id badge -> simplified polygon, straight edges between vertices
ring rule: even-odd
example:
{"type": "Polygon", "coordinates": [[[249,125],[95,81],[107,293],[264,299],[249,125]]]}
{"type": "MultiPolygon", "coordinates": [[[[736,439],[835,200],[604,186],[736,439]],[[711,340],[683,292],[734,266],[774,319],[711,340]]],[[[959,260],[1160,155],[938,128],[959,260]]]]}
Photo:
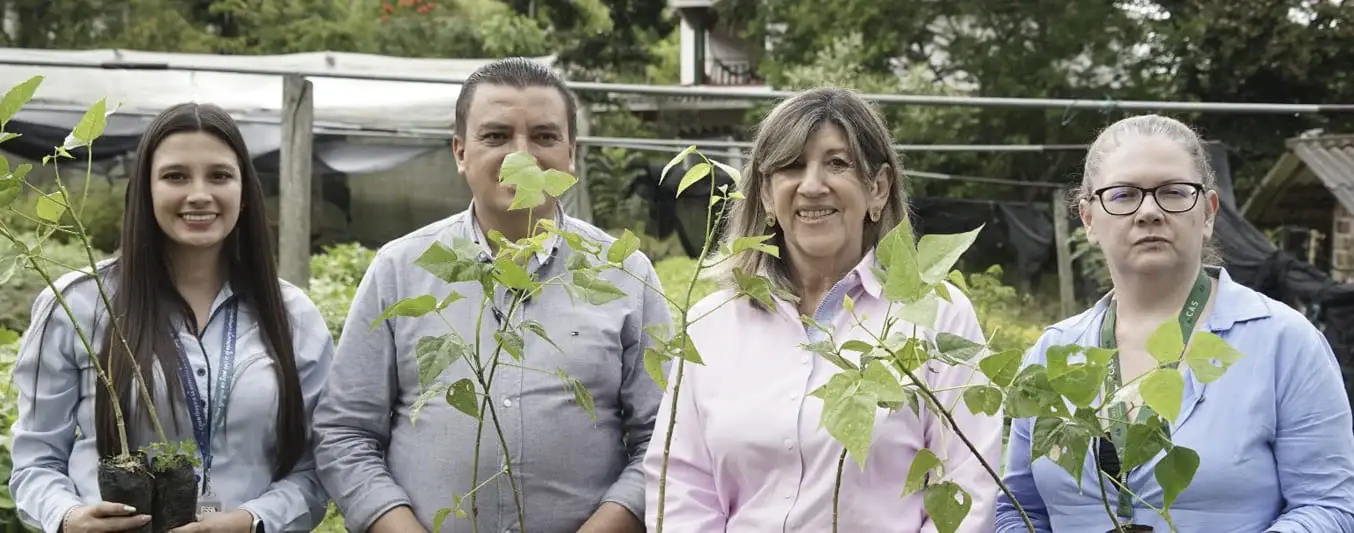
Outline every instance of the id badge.
{"type": "Polygon", "coordinates": [[[222,511],[222,507],[221,500],[215,496],[213,492],[209,490],[207,493],[199,497],[198,502],[198,515],[201,516],[211,513],[217,513],[222,511]]]}

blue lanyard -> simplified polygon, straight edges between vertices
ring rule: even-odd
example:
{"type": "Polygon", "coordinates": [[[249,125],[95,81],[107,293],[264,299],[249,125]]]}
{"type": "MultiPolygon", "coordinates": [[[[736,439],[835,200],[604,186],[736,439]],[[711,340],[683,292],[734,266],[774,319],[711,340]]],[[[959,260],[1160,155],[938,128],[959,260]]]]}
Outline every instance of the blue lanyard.
{"type": "Polygon", "coordinates": [[[179,375],[187,398],[188,409],[193,426],[195,438],[202,462],[203,493],[208,492],[209,476],[213,458],[212,443],[213,421],[219,421],[224,425],[229,389],[233,380],[237,334],[238,308],[235,301],[228,304],[226,330],[220,359],[221,369],[216,380],[215,401],[209,410],[202,398],[195,379],[191,372],[187,354],[177,335],[173,336],[180,355],[179,375]]]}

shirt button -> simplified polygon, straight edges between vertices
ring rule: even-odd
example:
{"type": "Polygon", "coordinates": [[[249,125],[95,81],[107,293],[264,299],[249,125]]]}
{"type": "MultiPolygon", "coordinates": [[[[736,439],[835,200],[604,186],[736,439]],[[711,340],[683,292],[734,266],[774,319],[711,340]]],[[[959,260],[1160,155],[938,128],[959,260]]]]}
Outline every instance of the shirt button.
{"type": "Polygon", "coordinates": [[[198,376],[205,376],[206,372],[204,368],[198,368],[196,372],[198,376]]]}
{"type": "Polygon", "coordinates": [[[808,355],[802,355],[801,358],[801,363],[806,365],[809,363],[810,359],[808,355]]]}
{"type": "Polygon", "coordinates": [[[793,395],[790,397],[790,401],[798,401],[799,397],[798,395],[793,395]]]}
{"type": "Polygon", "coordinates": [[[507,398],[505,398],[502,404],[506,407],[511,407],[512,405],[512,400],[507,398]]]}
{"type": "Polygon", "coordinates": [[[784,440],[784,444],[787,450],[793,449],[793,443],[790,438],[789,440],[788,438],[784,440]]]}

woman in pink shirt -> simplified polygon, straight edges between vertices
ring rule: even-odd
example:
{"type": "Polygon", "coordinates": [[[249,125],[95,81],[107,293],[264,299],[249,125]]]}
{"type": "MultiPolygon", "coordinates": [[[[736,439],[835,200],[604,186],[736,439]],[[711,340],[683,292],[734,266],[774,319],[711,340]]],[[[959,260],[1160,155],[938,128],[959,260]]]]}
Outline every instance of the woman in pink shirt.
{"type": "MultiPolygon", "coordinates": [[[[672,389],[664,397],[645,461],[647,480],[646,520],[650,531],[657,531],[660,475],[666,437],[672,432],[664,501],[663,532],[671,533],[831,532],[837,464],[843,448],[821,425],[824,401],[808,394],[827,383],[839,368],[804,347],[829,338],[823,331],[800,320],[807,315],[830,331],[834,342],[873,339],[842,305],[848,295],[865,326],[879,334],[888,305],[875,272],[874,248],[907,214],[906,198],[890,134],[878,114],[854,93],[839,89],[815,89],[781,102],[761,124],[740,189],[746,199],[734,204],[725,241],[770,233],[781,257],[751,251],[723,261],[723,289],[694,305],[689,314],[698,319],[688,331],[705,364],[685,365],[674,427],[669,425],[672,389]],[[794,301],[776,297],[772,309],[737,293],[730,271],[735,268],[770,279],[776,293],[794,295],[794,301]]],[[[911,460],[925,447],[943,460],[945,476],[971,495],[971,508],[958,530],[965,533],[992,532],[995,483],[961,440],[930,410],[880,409],[876,418],[870,450],[863,470],[853,459],[846,460],[840,489],[839,532],[936,532],[925,510],[921,491],[903,495],[911,460]]],[[[964,386],[984,380],[982,372],[935,363],[917,374],[927,380],[990,465],[1000,462],[1003,418],[971,413],[960,399],[964,386]]],[[[941,300],[935,324],[919,324],[918,332],[929,339],[942,331],[985,342],[973,307],[959,290],[950,290],[952,303],[941,300]]],[[[898,323],[892,331],[913,331],[910,324],[898,323]]]]}

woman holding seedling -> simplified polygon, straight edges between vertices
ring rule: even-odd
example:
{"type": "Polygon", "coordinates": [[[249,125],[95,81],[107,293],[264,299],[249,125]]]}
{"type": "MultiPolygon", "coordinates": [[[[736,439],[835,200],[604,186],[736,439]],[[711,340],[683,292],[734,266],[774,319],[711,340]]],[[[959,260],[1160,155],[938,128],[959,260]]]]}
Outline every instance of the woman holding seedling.
{"type": "Polygon", "coordinates": [[[1233,281],[1224,268],[1205,266],[1219,200],[1201,139],[1187,126],[1170,118],[1152,115],[1126,118],[1105,129],[1089,149],[1077,204],[1090,240],[1104,251],[1114,289],[1090,309],[1049,327],[1025,357],[1022,377],[1076,368],[1095,378],[1081,404],[1060,398],[1044,408],[1062,413],[1007,412],[1012,418],[1005,482],[1015,497],[998,499],[997,531],[1007,533],[1029,531],[1016,501],[1039,532],[1155,531],[1253,533],[1354,532],[1354,441],[1349,403],[1332,350],[1320,332],[1297,311],[1233,281]]]}
{"type": "MultiPolygon", "coordinates": [[[[889,300],[877,267],[915,251],[909,225],[900,164],[886,126],[876,112],[853,92],[818,88],[781,102],[761,124],[724,241],[730,250],[744,247],[748,237],[778,247],[777,255],[751,250],[725,258],[726,288],[692,306],[689,334],[704,364],[674,365],[646,459],[646,514],[650,531],[690,533],[790,531],[815,532],[912,532],[937,530],[918,490],[906,491],[913,458],[932,452],[944,462],[944,478],[969,494],[971,509],[956,522],[961,533],[991,531],[995,483],[973,450],[993,465],[999,459],[1003,424],[999,414],[976,414],[961,405],[952,414],[968,443],[956,436],[943,418],[924,406],[919,412],[905,405],[902,385],[918,390],[888,362],[874,360],[863,369],[880,388],[848,398],[841,391],[860,386],[863,353],[842,346],[878,343],[880,334],[931,341],[944,333],[978,346],[985,342],[974,310],[962,292],[950,285],[946,298],[928,295],[931,312],[889,300]],[[865,423],[842,423],[841,413],[856,413],[865,423]],[[896,320],[884,333],[886,316],[896,320]],[[906,306],[914,320],[902,318],[906,306]]],[[[932,360],[911,369],[947,407],[954,405],[965,386],[985,379],[980,372],[932,360]]],[[[893,361],[886,349],[871,353],[893,361]]],[[[892,345],[900,356],[904,342],[892,345]]],[[[936,264],[943,277],[949,267],[936,264]]]]}
{"type": "Polygon", "coordinates": [[[261,186],[238,127],[224,110],[211,105],[181,104],[164,111],[150,124],[137,151],[136,173],[128,184],[119,258],[99,264],[98,279],[82,272],[65,275],[37,298],[13,377],[20,390],[19,417],[13,429],[11,490],[22,518],[48,533],[90,533],[119,531],[269,533],[310,531],[324,517],[327,498],[316,477],[308,444],[310,411],[327,373],[332,353],[331,338],[317,309],[301,290],[277,278],[261,186]]]}

